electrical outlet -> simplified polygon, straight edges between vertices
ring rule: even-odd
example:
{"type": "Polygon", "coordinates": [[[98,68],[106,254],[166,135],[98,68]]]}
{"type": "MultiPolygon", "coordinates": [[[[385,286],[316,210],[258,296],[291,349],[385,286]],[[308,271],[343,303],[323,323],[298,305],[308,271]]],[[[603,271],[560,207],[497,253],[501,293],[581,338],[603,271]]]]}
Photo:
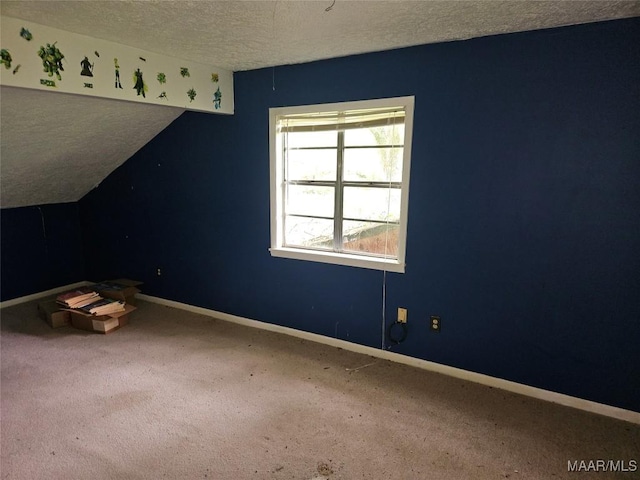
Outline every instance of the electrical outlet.
{"type": "Polygon", "coordinates": [[[406,308],[398,308],[398,314],[397,319],[398,323],[407,323],[407,317],[408,313],[406,308]]]}
{"type": "Polygon", "coordinates": [[[436,315],[431,315],[430,318],[430,330],[439,333],[441,330],[441,317],[436,315]]]}

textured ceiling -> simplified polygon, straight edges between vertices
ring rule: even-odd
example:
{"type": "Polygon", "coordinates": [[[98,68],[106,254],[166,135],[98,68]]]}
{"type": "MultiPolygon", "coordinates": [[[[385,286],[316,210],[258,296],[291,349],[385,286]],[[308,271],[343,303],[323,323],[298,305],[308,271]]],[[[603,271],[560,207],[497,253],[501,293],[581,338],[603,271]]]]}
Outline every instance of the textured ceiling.
{"type": "Polygon", "coordinates": [[[0,92],[1,140],[0,146],[1,198],[2,208],[63,202],[77,201],[181,114],[184,109],[127,102],[3,86],[0,92]]]}
{"type": "MultiPolygon", "coordinates": [[[[186,1],[15,1],[1,0],[0,14],[132,46],[146,50],[237,71],[309,61],[408,46],[636,16],[640,16],[640,1],[582,1],[476,0],[472,1],[340,0],[334,0],[186,1]]],[[[1,179],[0,204],[3,208],[78,200],[178,116],[183,110],[166,107],[145,105],[13,88],[2,87],[0,94],[0,175],[1,179]]]]}
{"type": "Polygon", "coordinates": [[[334,0],[184,1],[13,1],[1,0],[0,7],[2,14],[167,55],[217,66],[233,71],[239,71],[415,45],[604,20],[640,15],[640,1],[577,0],[552,1],[510,0],[420,0],[416,1],[398,0],[339,0],[327,11],[334,0]]]}

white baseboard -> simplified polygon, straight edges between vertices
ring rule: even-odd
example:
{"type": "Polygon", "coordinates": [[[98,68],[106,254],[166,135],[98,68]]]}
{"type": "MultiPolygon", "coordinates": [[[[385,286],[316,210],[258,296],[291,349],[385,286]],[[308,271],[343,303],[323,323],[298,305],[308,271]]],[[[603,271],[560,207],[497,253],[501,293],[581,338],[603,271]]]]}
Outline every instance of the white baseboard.
{"type": "Polygon", "coordinates": [[[191,305],[138,293],[135,298],[200,314],[242,325],[284,334],[371,356],[396,362],[484,385],[558,404],[634,423],[640,425],[640,413],[563,394],[502,379],[396,353],[381,349],[365,346],[334,338],[246,318],[191,305]]]}
{"type": "Polygon", "coordinates": [[[89,285],[92,283],[85,281],[84,281],[59,287],[45,291],[21,297],[5,301],[0,303],[0,309],[12,306],[34,300],[47,297],[54,295],[83,286],[89,285]]]}
{"type": "MultiPolygon", "coordinates": [[[[640,424],[640,412],[632,411],[518,383],[421,359],[381,349],[361,345],[343,340],[282,326],[259,321],[157,297],[137,293],[137,298],[151,302],[192,312],[242,325],[283,334],[379,358],[396,362],[484,385],[523,395],[633,423],[640,424]]],[[[0,309],[30,301],[55,295],[62,292],[91,284],[88,280],[1,302],[0,309]]]]}

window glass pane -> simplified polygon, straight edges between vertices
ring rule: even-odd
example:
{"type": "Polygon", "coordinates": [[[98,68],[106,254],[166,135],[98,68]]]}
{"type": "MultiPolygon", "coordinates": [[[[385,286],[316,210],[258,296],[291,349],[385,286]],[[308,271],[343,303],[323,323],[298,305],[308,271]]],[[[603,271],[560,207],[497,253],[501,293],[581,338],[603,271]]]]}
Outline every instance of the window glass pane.
{"type": "Polygon", "coordinates": [[[343,217],[350,219],[372,220],[385,221],[399,221],[400,215],[400,207],[401,191],[397,188],[389,189],[385,188],[363,187],[344,187],[344,204],[343,217]]]}
{"type": "Polygon", "coordinates": [[[377,254],[392,257],[396,257],[398,252],[398,244],[399,226],[396,224],[384,224],[368,222],[348,221],[343,221],[343,248],[345,251],[377,254]]]}
{"type": "Polygon", "coordinates": [[[288,163],[287,178],[290,180],[325,180],[336,181],[337,153],[336,149],[322,149],[320,150],[289,150],[288,155],[288,163]]]}
{"type": "Polygon", "coordinates": [[[371,181],[378,182],[383,181],[402,182],[402,174],[403,149],[401,148],[347,148],[344,152],[344,179],[347,181],[371,181]]]}
{"type": "Polygon", "coordinates": [[[316,132],[292,132],[285,134],[285,145],[290,149],[304,147],[337,147],[337,131],[318,131],[316,132]]]}
{"type": "Polygon", "coordinates": [[[285,240],[284,242],[286,246],[300,246],[333,250],[333,220],[303,217],[287,216],[285,220],[285,240]]]}
{"type": "Polygon", "coordinates": [[[316,216],[321,216],[333,218],[334,212],[334,187],[297,185],[290,185],[287,187],[286,210],[286,214],[292,214],[316,216]]]}
{"type": "Polygon", "coordinates": [[[398,145],[403,147],[404,143],[404,123],[400,124],[358,129],[349,129],[345,130],[345,146],[381,146],[385,145],[394,146],[398,145]]]}

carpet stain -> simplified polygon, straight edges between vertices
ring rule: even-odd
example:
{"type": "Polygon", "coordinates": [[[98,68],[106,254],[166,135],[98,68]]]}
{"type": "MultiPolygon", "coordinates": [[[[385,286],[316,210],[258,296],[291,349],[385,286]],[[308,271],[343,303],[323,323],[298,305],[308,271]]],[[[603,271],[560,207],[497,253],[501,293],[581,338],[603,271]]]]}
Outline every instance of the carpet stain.
{"type": "Polygon", "coordinates": [[[151,392],[141,390],[139,391],[134,391],[122,392],[117,394],[104,397],[100,400],[104,403],[104,407],[103,411],[107,414],[111,414],[136,408],[139,405],[144,404],[151,400],[152,396],[151,392]]]}
{"type": "Polygon", "coordinates": [[[324,476],[328,476],[333,474],[334,473],[330,466],[326,463],[322,462],[319,462],[317,468],[318,473],[324,476]]]}

